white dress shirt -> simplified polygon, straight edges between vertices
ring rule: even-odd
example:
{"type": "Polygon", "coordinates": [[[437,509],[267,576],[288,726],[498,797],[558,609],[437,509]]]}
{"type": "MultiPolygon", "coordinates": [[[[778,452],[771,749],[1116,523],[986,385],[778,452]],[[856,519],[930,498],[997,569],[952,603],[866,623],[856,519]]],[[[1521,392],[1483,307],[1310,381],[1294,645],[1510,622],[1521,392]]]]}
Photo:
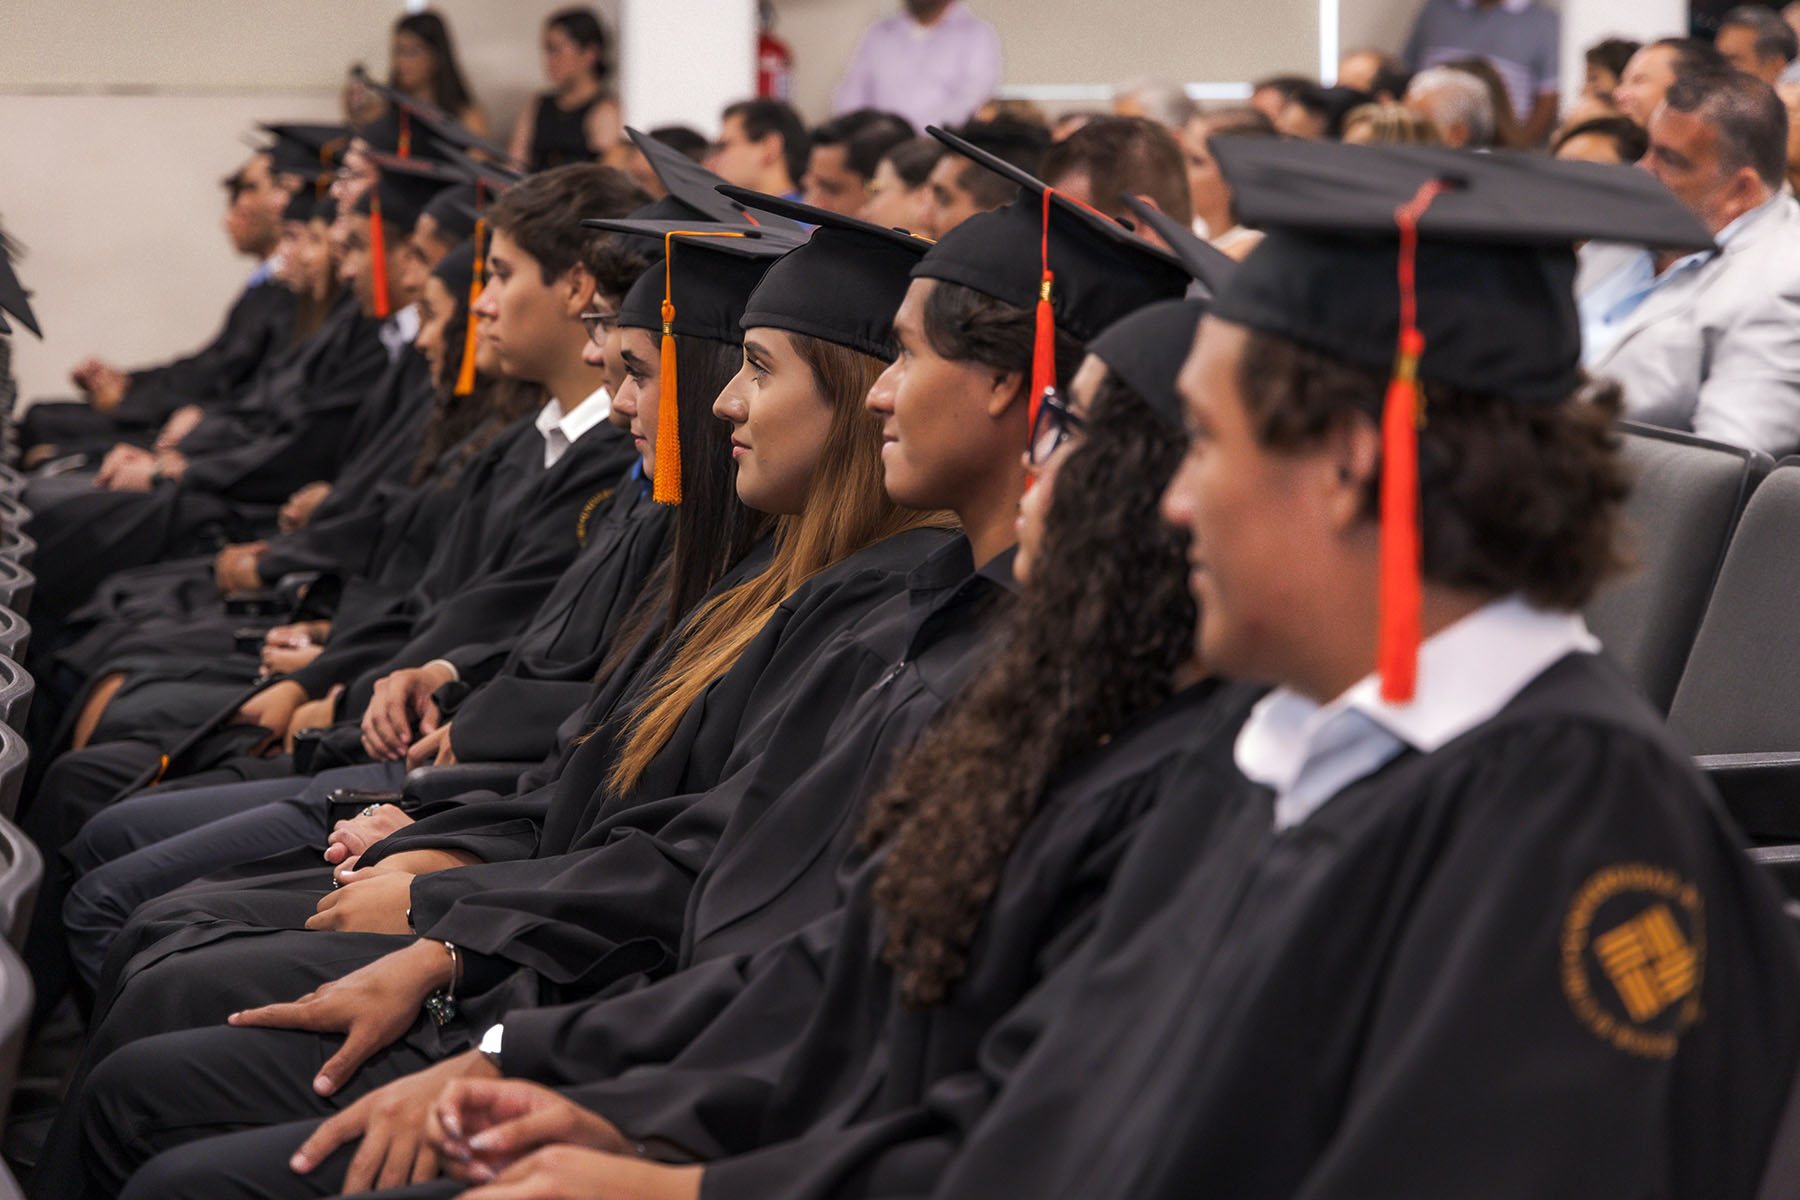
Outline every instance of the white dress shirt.
{"type": "Polygon", "coordinates": [[[1247,778],[1276,792],[1275,826],[1278,831],[1300,824],[1348,786],[1374,772],[1408,747],[1429,754],[1496,715],[1546,669],[1572,652],[1596,653],[1600,646],[1579,614],[1542,611],[1514,595],[1492,602],[1426,640],[1420,648],[1415,698],[1408,704],[1391,704],[1381,699],[1377,675],[1367,676],[1324,706],[1287,689],[1276,689],[1256,705],[1233,746],[1237,766],[1247,778]]]}
{"type": "Polygon", "coordinates": [[[610,395],[603,385],[592,393],[571,411],[564,413],[559,401],[553,399],[540,410],[535,423],[543,438],[546,469],[554,466],[569,448],[587,432],[606,421],[610,415],[610,395]]]}

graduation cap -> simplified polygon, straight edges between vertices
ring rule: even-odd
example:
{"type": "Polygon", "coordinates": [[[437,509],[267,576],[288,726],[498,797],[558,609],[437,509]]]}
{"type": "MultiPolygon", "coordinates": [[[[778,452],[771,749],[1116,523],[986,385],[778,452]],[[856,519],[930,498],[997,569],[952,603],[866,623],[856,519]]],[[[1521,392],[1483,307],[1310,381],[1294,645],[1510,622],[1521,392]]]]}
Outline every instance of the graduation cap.
{"type": "Polygon", "coordinates": [[[960,284],[1020,308],[1035,307],[1037,320],[1028,414],[1034,423],[1045,392],[1055,389],[1054,326],[1086,342],[1123,315],[1154,301],[1180,297],[1191,279],[1181,263],[1120,223],[1063,194],[1023,170],[936,126],[926,131],[949,147],[1021,186],[1021,196],[1001,208],[973,216],[947,233],[914,269],[913,276],[960,284]]]}
{"type": "Polygon", "coordinates": [[[624,131],[642,153],[668,194],[632,214],[633,219],[684,222],[690,225],[697,222],[712,222],[729,225],[758,225],[791,230],[800,228],[797,223],[777,214],[758,217],[747,212],[745,205],[729,198],[718,190],[727,181],[672,147],[636,129],[628,127],[624,131]]]}
{"type": "Polygon", "coordinates": [[[328,197],[321,198],[313,188],[302,188],[293,195],[284,207],[282,217],[283,221],[309,222],[320,210],[322,203],[330,202],[328,197]]]}
{"type": "Polygon", "coordinates": [[[1207,296],[1216,295],[1235,274],[1239,263],[1193,232],[1192,227],[1169,216],[1137,196],[1126,195],[1121,198],[1134,215],[1157,233],[1192,276],[1200,291],[1207,296]]]}
{"type": "Polygon", "coordinates": [[[1573,295],[1576,240],[1597,238],[1686,251],[1712,247],[1709,233],[1661,184],[1636,169],[1500,153],[1483,154],[1434,148],[1353,146],[1221,136],[1211,143],[1244,222],[1264,230],[1266,236],[1215,300],[1214,315],[1362,366],[1392,371],[1382,413],[1381,582],[1378,659],[1383,699],[1397,704],[1412,699],[1422,609],[1416,430],[1428,416],[1418,385],[1434,383],[1527,405],[1564,404],[1580,383],[1580,324],[1573,295]]]}
{"type": "Polygon", "coordinates": [[[449,251],[430,272],[443,283],[452,296],[465,296],[471,293],[476,279],[476,247],[472,241],[464,241],[449,251]]]}
{"type": "Polygon", "coordinates": [[[627,293],[619,308],[618,325],[660,332],[659,411],[653,478],[653,498],[660,503],[679,504],[682,498],[674,334],[742,344],[742,318],[751,295],[774,260],[802,243],[804,236],[797,232],[752,226],[684,225],[679,222],[629,219],[584,219],[583,226],[663,240],[663,263],[647,271],[627,293]]]}
{"type": "Polygon", "coordinates": [[[475,184],[456,183],[437,191],[423,206],[420,215],[432,217],[440,230],[444,241],[452,245],[469,240],[474,234],[479,221],[483,198],[475,184]]]}
{"type": "Polygon", "coordinates": [[[292,122],[260,122],[257,126],[276,140],[264,151],[270,155],[273,169],[277,174],[298,174],[316,182],[322,176],[328,176],[341,165],[343,154],[354,132],[348,125],[292,122]]]}
{"type": "Polygon", "coordinates": [[[357,83],[382,97],[388,110],[369,127],[385,138],[391,130],[394,147],[391,152],[401,157],[428,156],[441,157],[443,148],[448,146],[490,157],[499,162],[507,162],[510,156],[505,148],[466,129],[451,115],[439,108],[398,91],[371,78],[360,65],[350,72],[357,83]]]}
{"type": "MultiPolygon", "coordinates": [[[[42,338],[41,330],[29,302],[29,295],[17,277],[13,267],[11,247],[0,237],[0,312],[14,318],[35,336],[42,338]]],[[[4,315],[0,315],[0,333],[11,333],[11,325],[4,315]]]]}
{"type": "Polygon", "coordinates": [[[742,327],[771,327],[815,337],[891,362],[893,358],[892,322],[910,283],[911,270],[933,244],[925,239],[799,202],[725,185],[721,193],[754,209],[817,226],[811,236],[768,269],[742,316],[742,327]]]}
{"type": "Polygon", "coordinates": [[[387,292],[386,245],[389,226],[409,231],[434,196],[458,182],[458,177],[446,169],[427,162],[380,154],[370,154],[377,176],[374,185],[357,201],[355,212],[369,214],[372,285],[378,318],[390,316],[387,292]]]}

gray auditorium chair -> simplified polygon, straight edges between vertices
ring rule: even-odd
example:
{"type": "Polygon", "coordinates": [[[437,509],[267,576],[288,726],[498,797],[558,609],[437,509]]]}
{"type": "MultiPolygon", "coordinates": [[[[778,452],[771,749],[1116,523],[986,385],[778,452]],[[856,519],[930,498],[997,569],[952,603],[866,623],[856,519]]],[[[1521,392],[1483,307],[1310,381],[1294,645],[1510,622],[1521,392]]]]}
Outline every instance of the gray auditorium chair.
{"type": "Polygon", "coordinates": [[[23,736],[9,725],[0,724],[0,817],[10,821],[17,814],[18,802],[29,753],[23,736]]]}
{"type": "Polygon", "coordinates": [[[1753,492],[1731,542],[1670,707],[1670,729],[1710,775],[1741,825],[1755,840],[1800,842],[1800,460],[1786,459],[1753,492]]]}
{"type": "Polygon", "coordinates": [[[17,498],[22,496],[27,483],[26,477],[16,468],[0,462],[0,495],[5,495],[17,498]]]}
{"type": "Polygon", "coordinates": [[[1625,423],[1623,452],[1634,474],[1633,490],[1625,506],[1627,550],[1632,567],[1605,587],[1586,610],[1585,618],[1612,658],[1658,709],[1667,711],[1732,534],[1749,495],[1774,464],[1766,455],[1681,433],[1625,423]]]}
{"type": "Polygon", "coordinates": [[[20,561],[7,555],[4,536],[0,536],[0,605],[23,617],[28,617],[35,586],[35,574],[20,561]]]}
{"type": "MultiPolygon", "coordinates": [[[[16,1083],[33,1005],[33,992],[30,973],[11,946],[0,943],[0,1124],[4,1121],[9,1102],[16,1083]]],[[[14,1182],[8,1174],[0,1183],[0,1200],[19,1193],[14,1182]]]]}
{"type": "Polygon", "coordinates": [[[8,820],[0,819],[0,940],[17,948],[23,947],[44,870],[42,855],[30,838],[8,820]]]}
{"type": "Polygon", "coordinates": [[[31,628],[28,620],[0,604],[0,655],[17,663],[23,663],[29,647],[31,628]]]}
{"type": "Polygon", "coordinates": [[[10,658],[0,657],[0,722],[23,734],[26,720],[35,689],[34,679],[20,664],[10,658]]]}
{"type": "Polygon", "coordinates": [[[0,520],[0,558],[7,559],[23,567],[31,567],[38,546],[35,540],[20,528],[0,520]]]}

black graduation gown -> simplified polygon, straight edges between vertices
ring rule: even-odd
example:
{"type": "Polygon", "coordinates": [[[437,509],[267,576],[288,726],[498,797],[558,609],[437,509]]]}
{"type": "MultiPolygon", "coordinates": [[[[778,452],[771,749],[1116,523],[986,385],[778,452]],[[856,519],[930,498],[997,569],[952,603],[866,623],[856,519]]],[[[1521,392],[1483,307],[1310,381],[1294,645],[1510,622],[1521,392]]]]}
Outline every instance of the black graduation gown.
{"type": "Polygon", "coordinates": [[[280,388],[259,433],[249,421],[220,450],[192,456],[181,482],[161,481],[146,493],[82,489],[46,506],[31,503],[32,486],[26,492],[34,513],[25,530],[39,542],[34,615],[58,620],[84,601],[107,574],[120,569],[215,547],[227,540],[245,540],[272,527],[274,511],[295,489],[315,480],[333,478],[345,455],[344,435],[357,405],[390,362],[373,321],[364,316],[340,305],[308,348],[291,386],[280,388]]]}
{"type": "Polygon", "coordinates": [[[264,363],[279,351],[291,335],[297,299],[287,288],[271,279],[244,288],[228,311],[224,325],[212,341],[195,353],[160,366],[130,372],[130,385],[117,410],[107,415],[82,402],[35,404],[20,418],[19,445],[51,444],[66,452],[117,439],[122,431],[154,431],[178,408],[191,403],[208,408],[224,403],[252,380],[264,363]]]}
{"type": "Polygon", "coordinates": [[[966,1133],[968,1113],[985,1113],[934,1195],[1161,1199],[1203,1191],[1223,1196],[1750,1197],[1800,1052],[1800,958],[1771,884],[1750,864],[1711,795],[1633,691],[1596,657],[1576,654],[1558,662],[1491,720],[1430,755],[1407,755],[1345,789],[1298,827],[1274,833],[1270,794],[1250,787],[1201,841],[1149,830],[1101,917],[1088,962],[988,1041],[985,1088],[1004,1088],[990,1109],[941,1096],[947,1138],[966,1133]]]}

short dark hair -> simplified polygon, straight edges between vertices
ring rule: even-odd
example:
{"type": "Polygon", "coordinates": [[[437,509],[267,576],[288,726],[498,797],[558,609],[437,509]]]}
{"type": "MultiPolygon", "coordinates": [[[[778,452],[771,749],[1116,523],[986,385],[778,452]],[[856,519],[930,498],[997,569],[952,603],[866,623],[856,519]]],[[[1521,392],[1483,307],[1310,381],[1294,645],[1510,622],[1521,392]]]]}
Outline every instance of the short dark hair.
{"type": "Polygon", "coordinates": [[[614,168],[591,164],[577,163],[557,167],[529,176],[503,193],[488,212],[487,221],[494,230],[502,233],[538,262],[545,283],[550,283],[578,265],[584,266],[595,244],[612,235],[582,226],[583,218],[622,217],[649,202],[649,196],[628,175],[614,168]]]}
{"type": "Polygon", "coordinates": [[[583,259],[583,264],[594,278],[597,292],[613,301],[618,301],[659,258],[648,250],[651,240],[642,238],[627,239],[612,238],[596,241],[590,245],[583,259]]]}
{"type": "Polygon", "coordinates": [[[747,137],[753,141],[760,141],[772,133],[779,135],[782,141],[783,156],[790,178],[797,180],[804,174],[810,149],[810,142],[805,124],[796,110],[784,101],[768,98],[759,98],[732,103],[723,111],[722,119],[739,118],[747,137]]]}
{"type": "Polygon", "coordinates": [[[1089,175],[1094,206],[1109,215],[1123,210],[1121,195],[1147,195],[1161,211],[1185,223],[1193,209],[1184,154],[1166,127],[1147,118],[1109,116],[1095,119],[1049,149],[1044,158],[1041,178],[1053,186],[1079,171],[1089,175]]]}
{"type": "Polygon", "coordinates": [[[1316,81],[1305,76],[1288,74],[1264,77],[1252,83],[1252,94],[1265,89],[1276,91],[1282,95],[1284,102],[1293,99],[1304,89],[1319,87],[1316,81]]]}
{"type": "Polygon", "coordinates": [[[1697,116],[1716,129],[1721,160],[1728,171],[1750,166],[1767,186],[1779,189],[1785,180],[1788,118],[1785,105],[1771,87],[1745,72],[1729,70],[1678,77],[1665,96],[1665,104],[1674,111],[1697,116]]]}
{"type": "Polygon", "coordinates": [[[1711,42],[1691,37],[1672,37],[1657,40],[1649,45],[1653,47],[1669,49],[1675,52],[1674,73],[1678,79],[1691,75],[1732,70],[1729,63],[1711,42]]]}
{"type": "MultiPolygon", "coordinates": [[[[1040,127],[1009,118],[990,121],[970,121],[954,131],[963,139],[1030,174],[1041,177],[1042,162],[1050,143],[1048,132],[1040,127]]],[[[987,209],[996,208],[1007,203],[1017,195],[1017,186],[1010,181],[970,160],[959,178],[959,185],[987,209]]]]}
{"type": "MultiPolygon", "coordinates": [[[[1002,372],[1018,371],[1030,375],[1035,341],[1035,313],[960,284],[937,280],[927,297],[922,312],[923,336],[937,354],[954,361],[970,362],[1002,372]]],[[[1058,326],[1054,327],[1056,375],[1059,388],[1067,388],[1085,355],[1085,345],[1058,326]]],[[[1030,390],[1027,382],[1021,390],[1030,390]]]]}
{"type": "Polygon", "coordinates": [[[1345,86],[1324,87],[1310,84],[1288,95],[1288,102],[1298,104],[1322,123],[1326,137],[1334,140],[1341,137],[1345,117],[1354,109],[1372,101],[1374,97],[1369,93],[1345,86]]]}
{"type": "Polygon", "coordinates": [[[933,168],[941,157],[948,152],[946,146],[927,135],[910,139],[891,148],[885,157],[909,189],[915,189],[925,184],[933,168]]]}
{"type": "MultiPolygon", "coordinates": [[[[1419,439],[1423,578],[1441,585],[1500,593],[1518,592],[1538,607],[1571,612],[1580,608],[1621,563],[1617,542],[1620,508],[1630,488],[1613,423],[1620,408],[1620,388],[1606,380],[1559,405],[1533,405],[1426,384],[1428,411],[1419,439]]],[[[1240,365],[1239,383],[1257,440],[1273,450],[1298,452],[1317,446],[1335,430],[1360,416],[1377,423],[1389,373],[1350,364],[1276,336],[1252,330],[1240,365]]],[[[1369,480],[1363,514],[1372,521],[1378,513],[1379,479],[1369,480]]]]}
{"type": "Polygon", "coordinates": [[[819,126],[812,132],[812,146],[844,146],[847,166],[865,182],[872,178],[881,160],[897,146],[912,139],[915,132],[910,122],[900,115],[871,108],[864,108],[842,114],[819,126]]]}
{"type": "Polygon", "coordinates": [[[593,49],[596,53],[592,76],[603,84],[611,82],[615,68],[612,36],[598,12],[589,7],[570,7],[553,12],[545,21],[545,27],[558,29],[580,49],[593,49]]]}
{"type": "Polygon", "coordinates": [[[706,157],[710,144],[707,138],[697,130],[685,125],[666,125],[649,130],[649,136],[697,162],[701,161],[706,157]]]}
{"type": "Polygon", "coordinates": [[[1613,37],[1602,40],[1589,47],[1584,53],[1585,63],[1606,70],[1616,78],[1622,76],[1628,62],[1641,46],[1640,42],[1630,39],[1613,37]]]}
{"type": "Polygon", "coordinates": [[[1800,53],[1800,42],[1791,26],[1774,9],[1756,5],[1740,5],[1727,11],[1719,21],[1719,31],[1731,25],[1746,28],[1755,34],[1754,51],[1759,58],[1779,57],[1782,62],[1792,62],[1800,53]]]}
{"type": "Polygon", "coordinates": [[[1554,140],[1552,154],[1558,153],[1565,144],[1578,137],[1593,135],[1609,139],[1622,163],[1636,163],[1648,149],[1648,136],[1645,129],[1629,118],[1621,116],[1591,118],[1561,131],[1554,140]]]}

